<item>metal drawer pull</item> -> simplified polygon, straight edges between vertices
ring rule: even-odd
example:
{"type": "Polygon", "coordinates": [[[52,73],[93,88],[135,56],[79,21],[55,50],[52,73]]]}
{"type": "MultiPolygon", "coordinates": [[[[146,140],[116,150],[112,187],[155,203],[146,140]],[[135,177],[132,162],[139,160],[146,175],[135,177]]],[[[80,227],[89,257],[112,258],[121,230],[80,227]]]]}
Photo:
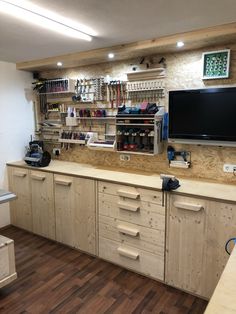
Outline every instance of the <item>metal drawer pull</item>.
{"type": "Polygon", "coordinates": [[[121,209],[127,210],[135,212],[136,212],[141,208],[137,205],[133,205],[122,202],[118,202],[118,207],[121,209]]]}
{"type": "Polygon", "coordinates": [[[175,201],[174,204],[175,207],[181,209],[189,210],[192,211],[196,211],[196,212],[204,209],[204,207],[202,205],[198,204],[194,204],[182,202],[175,201]]]}
{"type": "Polygon", "coordinates": [[[22,172],[14,172],[14,176],[21,177],[25,177],[27,174],[28,173],[22,172]]]}
{"type": "Polygon", "coordinates": [[[34,180],[43,181],[46,179],[46,176],[37,175],[35,174],[31,174],[31,178],[34,180]]]}
{"type": "Polygon", "coordinates": [[[72,183],[72,181],[61,180],[59,179],[55,179],[55,183],[59,185],[68,186],[70,186],[72,183]]]}
{"type": "Polygon", "coordinates": [[[133,236],[135,237],[139,235],[139,230],[134,228],[123,225],[118,225],[117,228],[119,231],[120,232],[128,235],[133,236]]]}
{"type": "Polygon", "coordinates": [[[117,193],[118,195],[124,197],[133,199],[137,199],[140,195],[137,191],[136,193],[134,192],[130,192],[122,190],[118,190],[117,193]]]}
{"type": "Polygon", "coordinates": [[[117,250],[120,255],[131,259],[136,260],[139,258],[139,254],[138,252],[132,251],[128,249],[120,247],[118,247],[117,250]]]}

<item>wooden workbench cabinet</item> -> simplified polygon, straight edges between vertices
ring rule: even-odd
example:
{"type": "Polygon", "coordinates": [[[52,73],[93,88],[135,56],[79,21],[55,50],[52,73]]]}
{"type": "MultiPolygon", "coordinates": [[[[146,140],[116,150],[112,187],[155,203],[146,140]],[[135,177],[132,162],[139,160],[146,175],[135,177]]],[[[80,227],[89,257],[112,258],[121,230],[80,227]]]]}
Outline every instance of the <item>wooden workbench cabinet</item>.
{"type": "Polygon", "coordinates": [[[173,193],[168,196],[167,217],[166,261],[166,283],[176,287],[207,298],[211,297],[228,259],[228,255],[224,250],[225,243],[230,237],[235,236],[236,224],[236,204],[207,199],[177,195],[173,193]]]}
{"type": "Polygon", "coordinates": [[[134,179],[129,178],[129,174],[117,176],[113,181],[114,172],[103,172],[81,166],[74,172],[75,164],[66,163],[66,168],[59,162],[49,170],[30,169],[20,163],[18,167],[13,165],[8,166],[10,190],[18,196],[17,200],[11,202],[11,220],[12,224],[52,239],[54,235],[56,240],[156,279],[164,281],[168,284],[197,295],[207,298],[211,296],[229,256],[224,251],[225,242],[231,237],[235,236],[236,224],[236,203],[234,187],[203,182],[197,184],[192,181],[182,182],[180,189],[174,192],[167,193],[167,203],[165,208],[162,203],[162,194],[155,181],[148,185],[144,178],[144,187],[137,186],[134,179]],[[68,176],[65,169],[70,169],[68,176]]]}
{"type": "Polygon", "coordinates": [[[9,184],[9,188],[17,195],[17,199],[10,203],[11,215],[11,224],[26,230],[51,239],[55,239],[55,224],[54,203],[53,180],[53,174],[37,170],[31,170],[15,167],[8,167],[9,184]]]}
{"type": "Polygon", "coordinates": [[[11,210],[11,223],[16,226],[48,238],[53,239],[92,254],[96,255],[96,228],[95,224],[96,220],[96,199],[95,180],[86,179],[77,177],[60,175],[38,170],[32,170],[16,167],[8,166],[9,184],[9,188],[17,195],[17,199],[11,202],[10,206],[11,210]]]}
{"type": "Polygon", "coordinates": [[[99,256],[104,259],[120,265],[159,280],[164,280],[164,254],[165,232],[165,208],[162,204],[162,195],[161,191],[145,189],[137,187],[100,181],[98,182],[99,242],[99,256]]]}

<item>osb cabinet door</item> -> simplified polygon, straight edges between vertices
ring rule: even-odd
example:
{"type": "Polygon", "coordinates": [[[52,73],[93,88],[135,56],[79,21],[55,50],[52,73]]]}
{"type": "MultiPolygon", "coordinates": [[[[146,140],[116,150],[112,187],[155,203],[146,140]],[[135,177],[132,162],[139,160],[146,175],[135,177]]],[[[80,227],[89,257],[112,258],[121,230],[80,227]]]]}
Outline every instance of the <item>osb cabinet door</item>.
{"type": "Polygon", "coordinates": [[[206,201],[196,198],[185,197],[171,194],[168,199],[167,222],[167,233],[166,256],[166,282],[171,285],[198,295],[203,295],[203,269],[204,249],[206,237],[206,201]]]}
{"type": "Polygon", "coordinates": [[[75,209],[76,207],[75,197],[74,178],[69,176],[58,175],[54,175],[54,183],[55,205],[56,229],[56,241],[69,245],[73,247],[75,246],[74,224],[75,209]]]}
{"type": "Polygon", "coordinates": [[[55,219],[54,202],[53,179],[53,174],[40,171],[30,171],[30,176],[32,196],[32,214],[33,228],[33,232],[42,236],[55,240],[55,219]]]}
{"type": "Polygon", "coordinates": [[[17,197],[17,199],[10,202],[11,220],[11,224],[19,227],[32,232],[32,220],[31,197],[31,192],[30,185],[29,170],[21,168],[15,167],[9,167],[8,165],[9,189],[9,190],[15,193],[17,197]]]}

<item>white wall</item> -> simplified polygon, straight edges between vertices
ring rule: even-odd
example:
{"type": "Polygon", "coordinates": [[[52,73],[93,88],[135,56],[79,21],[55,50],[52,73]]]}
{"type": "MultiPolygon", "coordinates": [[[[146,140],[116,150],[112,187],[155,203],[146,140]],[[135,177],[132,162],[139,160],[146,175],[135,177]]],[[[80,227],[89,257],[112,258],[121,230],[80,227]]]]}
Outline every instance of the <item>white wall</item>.
{"type": "MultiPolygon", "coordinates": [[[[12,63],[0,62],[0,188],[8,189],[6,166],[6,162],[11,161],[21,160],[25,153],[25,146],[27,146],[34,129],[34,122],[32,94],[31,90],[32,88],[32,74],[25,72],[16,70],[16,66],[12,63]]],[[[0,227],[10,224],[9,204],[5,203],[6,204],[0,204],[0,227]]]]}

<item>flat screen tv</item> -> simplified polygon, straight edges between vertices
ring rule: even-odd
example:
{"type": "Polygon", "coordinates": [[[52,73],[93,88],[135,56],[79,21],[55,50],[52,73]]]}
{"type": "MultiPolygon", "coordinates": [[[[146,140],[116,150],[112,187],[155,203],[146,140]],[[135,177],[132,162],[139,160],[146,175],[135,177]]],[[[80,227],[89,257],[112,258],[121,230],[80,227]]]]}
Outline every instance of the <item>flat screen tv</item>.
{"type": "Polygon", "coordinates": [[[169,119],[168,134],[169,142],[185,143],[192,144],[201,144],[223,146],[236,146],[236,87],[230,87],[226,88],[211,88],[207,89],[185,90],[169,91],[169,119]]]}

